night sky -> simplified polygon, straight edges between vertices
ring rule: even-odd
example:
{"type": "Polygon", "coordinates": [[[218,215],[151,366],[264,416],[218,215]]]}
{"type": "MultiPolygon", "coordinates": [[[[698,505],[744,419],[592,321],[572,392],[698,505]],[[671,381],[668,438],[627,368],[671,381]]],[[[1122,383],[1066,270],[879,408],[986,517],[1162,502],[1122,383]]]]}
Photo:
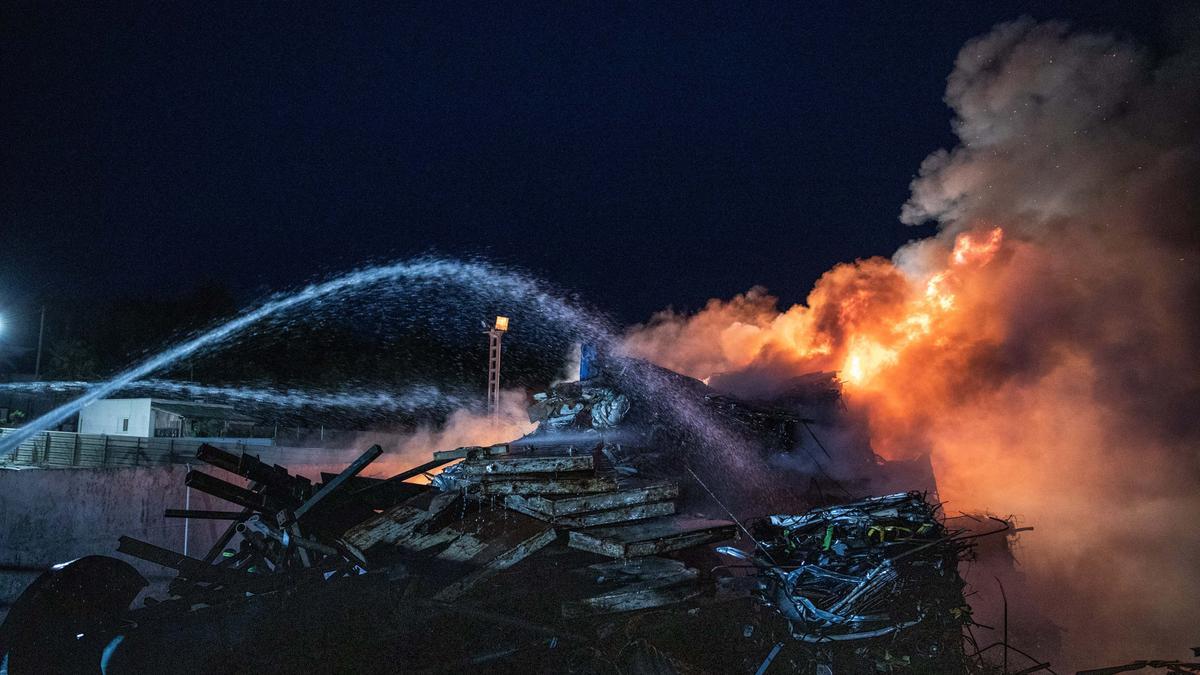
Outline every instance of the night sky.
{"type": "Polygon", "coordinates": [[[837,262],[890,253],[907,240],[931,232],[902,226],[896,217],[921,160],[931,151],[954,143],[942,90],[963,42],[1021,14],[1116,31],[1153,45],[1169,27],[1170,11],[1128,0],[1075,6],[1058,2],[793,3],[659,6],[558,3],[514,9],[503,4],[346,7],[308,3],[161,3],[109,9],[94,3],[4,3],[0,22],[0,306],[27,308],[49,298],[171,295],[212,279],[228,284],[241,302],[355,266],[425,252],[485,256],[547,277],[628,322],[668,305],[688,309],[761,283],[789,302],[801,300],[819,274],[837,262]]]}

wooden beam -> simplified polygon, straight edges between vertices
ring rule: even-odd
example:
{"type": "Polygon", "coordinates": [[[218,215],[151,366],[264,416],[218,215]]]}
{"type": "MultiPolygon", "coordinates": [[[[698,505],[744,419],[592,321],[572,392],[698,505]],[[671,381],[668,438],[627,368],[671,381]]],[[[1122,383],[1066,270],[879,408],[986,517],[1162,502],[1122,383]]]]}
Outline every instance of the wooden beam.
{"type": "Polygon", "coordinates": [[[554,477],[538,478],[518,477],[488,478],[481,482],[481,494],[488,495],[582,494],[597,493],[614,491],[618,488],[616,478],[602,476],[591,477],[554,477]]]}
{"type": "Polygon", "coordinates": [[[519,495],[508,495],[505,499],[505,506],[519,512],[563,527],[580,528],[627,522],[657,517],[673,515],[676,507],[674,501],[668,501],[634,505],[598,511],[553,517],[528,506],[527,498],[519,495]]]}
{"type": "Polygon", "coordinates": [[[310,512],[333,494],[337,492],[345,482],[359,473],[382,454],[382,447],[377,444],[372,446],[356,459],[332,480],[326,483],[310,498],[297,508],[293,516],[293,521],[300,521],[306,514],[310,512]]]}
{"type": "Polygon", "coordinates": [[[597,494],[575,496],[531,495],[525,498],[527,507],[551,517],[565,516],[619,508],[673,499],[679,495],[679,485],[671,480],[651,483],[623,483],[621,488],[616,491],[597,494]]]}
{"type": "Polygon", "coordinates": [[[674,516],[619,526],[570,531],[568,543],[569,547],[592,552],[614,558],[626,558],[656,554],[729,539],[736,534],[736,524],[730,521],[701,519],[687,516],[674,516]]]}
{"type": "Polygon", "coordinates": [[[467,459],[462,464],[462,470],[468,475],[554,474],[566,472],[587,471],[594,470],[593,456],[589,453],[576,455],[530,456],[514,456],[480,459],[467,459]]]}

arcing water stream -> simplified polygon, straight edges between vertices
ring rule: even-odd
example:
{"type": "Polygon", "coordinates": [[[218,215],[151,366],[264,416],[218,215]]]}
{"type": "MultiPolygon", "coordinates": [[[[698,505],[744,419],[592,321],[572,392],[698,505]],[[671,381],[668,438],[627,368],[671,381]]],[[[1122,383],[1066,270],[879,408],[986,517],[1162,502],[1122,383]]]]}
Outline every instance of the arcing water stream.
{"type": "Polygon", "coordinates": [[[321,283],[312,284],[295,293],[275,295],[258,307],[151,357],[104,382],[90,387],[79,397],[33,420],[0,440],[0,454],[11,452],[32,435],[61,423],[86,405],[103,398],[177,362],[221,347],[244,335],[247,330],[264,320],[302,308],[309,308],[345,298],[357,292],[382,286],[394,286],[412,292],[438,284],[450,283],[478,297],[505,300],[505,305],[533,309],[544,318],[586,338],[606,341],[611,334],[599,320],[585,316],[582,312],[546,291],[538,284],[524,275],[489,264],[427,257],[357,270],[321,283]]]}
{"type": "MultiPolygon", "coordinates": [[[[157,379],[131,381],[127,389],[142,392],[162,393],[179,396],[212,398],[214,402],[262,404],[284,409],[298,409],[302,408],[371,410],[385,412],[412,412],[465,407],[479,399],[459,391],[447,391],[433,385],[411,385],[401,389],[359,388],[343,391],[320,391],[301,389],[280,389],[203,385],[195,383],[157,379]]],[[[39,392],[78,392],[97,385],[93,382],[81,381],[39,381],[0,384],[0,391],[39,392]]]]}
{"type": "Polygon", "coordinates": [[[381,291],[396,295],[426,292],[430,299],[416,301],[411,311],[446,315],[445,301],[437,305],[438,295],[447,285],[477,301],[486,301],[494,308],[510,308],[514,316],[526,315],[531,325],[542,321],[578,340],[590,342],[619,363],[618,371],[625,384],[654,398],[680,426],[692,430],[709,458],[729,469],[729,479],[737,472],[742,480],[756,480],[745,473],[753,470],[736,449],[744,446],[746,440],[735,437],[697,401],[679,389],[663,371],[642,361],[622,358],[621,339],[604,317],[588,312],[547,290],[545,286],[524,274],[489,263],[426,257],[360,269],[291,293],[276,294],[256,308],[155,355],[100,384],[89,385],[81,396],[31,421],[0,440],[0,454],[12,452],[25,440],[68,419],[83,407],[185,359],[223,348],[246,336],[256,325],[305,308],[311,316],[320,316],[319,309],[381,291]]]}

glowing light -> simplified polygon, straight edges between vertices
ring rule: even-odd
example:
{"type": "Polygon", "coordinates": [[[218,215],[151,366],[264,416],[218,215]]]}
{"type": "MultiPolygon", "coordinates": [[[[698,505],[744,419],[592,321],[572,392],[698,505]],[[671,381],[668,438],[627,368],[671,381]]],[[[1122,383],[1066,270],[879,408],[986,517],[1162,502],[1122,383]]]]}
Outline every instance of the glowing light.
{"type": "Polygon", "coordinates": [[[865,378],[860,357],[856,354],[851,354],[848,359],[840,374],[843,380],[857,385],[862,383],[865,378]]]}
{"type": "Polygon", "coordinates": [[[497,316],[495,322],[494,329],[497,331],[504,332],[508,330],[509,324],[509,317],[501,316],[497,316]]]}
{"type": "Polygon", "coordinates": [[[947,273],[943,271],[935,274],[931,276],[926,285],[925,294],[925,298],[943,311],[948,311],[953,309],[955,299],[953,294],[945,288],[947,279],[947,273]]]}
{"type": "Polygon", "coordinates": [[[860,387],[866,385],[881,371],[898,360],[899,354],[897,350],[887,348],[866,338],[856,336],[851,342],[844,365],[840,371],[841,379],[846,383],[860,387]]]}

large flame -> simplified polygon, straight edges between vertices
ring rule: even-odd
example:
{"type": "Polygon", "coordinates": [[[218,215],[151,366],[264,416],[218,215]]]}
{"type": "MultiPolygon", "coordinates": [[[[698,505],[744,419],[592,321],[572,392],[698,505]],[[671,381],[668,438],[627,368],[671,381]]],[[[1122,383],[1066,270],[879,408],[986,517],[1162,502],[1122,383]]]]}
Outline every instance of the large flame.
{"type": "Polygon", "coordinates": [[[937,348],[947,345],[947,324],[953,320],[956,308],[956,291],[961,285],[961,278],[973,268],[986,266],[1000,249],[1004,231],[999,227],[979,236],[961,232],[957,237],[946,268],[930,274],[915,284],[911,297],[905,300],[897,324],[876,327],[878,334],[872,334],[868,331],[854,332],[846,340],[847,353],[839,370],[842,380],[854,389],[871,389],[876,378],[898,364],[907,350],[917,348],[925,341],[932,340],[937,348]]]}

